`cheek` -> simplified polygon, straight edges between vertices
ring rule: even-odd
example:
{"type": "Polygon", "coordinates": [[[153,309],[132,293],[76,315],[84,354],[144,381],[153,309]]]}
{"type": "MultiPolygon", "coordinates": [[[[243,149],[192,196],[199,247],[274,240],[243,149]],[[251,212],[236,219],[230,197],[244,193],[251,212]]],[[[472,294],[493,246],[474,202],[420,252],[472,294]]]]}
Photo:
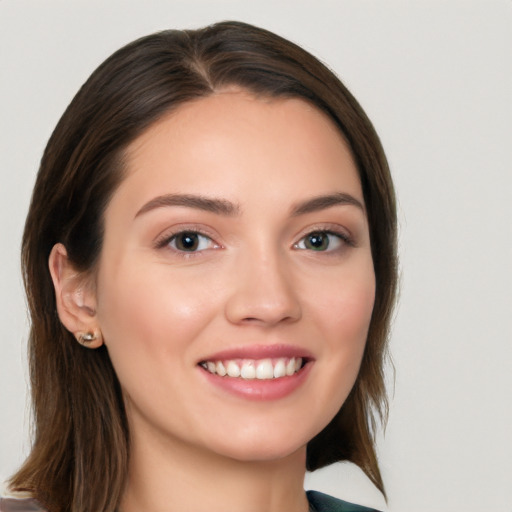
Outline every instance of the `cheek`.
{"type": "Polygon", "coordinates": [[[315,332],[315,339],[324,341],[317,343],[317,360],[314,367],[315,374],[319,376],[320,387],[314,390],[315,404],[311,406],[311,416],[318,418],[317,426],[319,431],[327,425],[337,413],[347,398],[356,381],[364,352],[370,322],[372,314],[375,294],[375,281],[372,264],[353,268],[348,272],[342,271],[331,280],[324,280],[322,288],[310,303],[310,310],[314,318],[315,332]]]}
{"type": "Polygon", "coordinates": [[[323,349],[325,357],[321,358],[322,371],[329,376],[332,395],[335,399],[332,413],[336,412],[348,395],[357,377],[365,348],[375,297],[375,280],[372,262],[359,268],[359,267],[326,285],[314,308],[317,315],[316,325],[321,329],[320,336],[326,341],[323,349]]]}
{"type": "Polygon", "coordinates": [[[325,280],[322,292],[316,294],[312,308],[318,316],[317,324],[324,327],[325,337],[336,347],[358,345],[364,347],[371,318],[375,299],[375,277],[371,260],[364,265],[351,268],[347,272],[343,271],[336,278],[325,280]]]}
{"type": "Polygon", "coordinates": [[[98,317],[110,355],[118,373],[122,373],[123,365],[132,370],[136,365],[139,370],[146,362],[149,369],[153,361],[179,354],[186,355],[186,349],[205,323],[209,321],[209,314],[215,307],[211,297],[199,279],[188,280],[172,274],[167,267],[161,269],[156,266],[148,266],[142,271],[133,271],[141,266],[126,261],[102,273],[98,281],[98,317]]]}
{"type": "Polygon", "coordinates": [[[338,301],[333,301],[334,308],[336,312],[332,319],[333,329],[343,334],[345,339],[351,340],[358,345],[364,345],[366,340],[373,309],[375,294],[375,288],[372,282],[365,286],[352,289],[349,288],[338,292],[338,301]]]}

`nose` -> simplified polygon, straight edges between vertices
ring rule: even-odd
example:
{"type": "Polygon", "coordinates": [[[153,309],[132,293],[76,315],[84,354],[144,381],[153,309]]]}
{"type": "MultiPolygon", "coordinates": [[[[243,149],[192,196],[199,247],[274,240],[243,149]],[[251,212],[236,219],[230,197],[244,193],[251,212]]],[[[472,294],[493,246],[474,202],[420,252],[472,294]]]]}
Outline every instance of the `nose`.
{"type": "Polygon", "coordinates": [[[289,267],[278,254],[270,256],[266,254],[261,256],[251,255],[240,257],[233,271],[232,278],[233,288],[225,307],[225,313],[228,320],[235,324],[250,324],[264,326],[274,326],[281,323],[291,323],[301,319],[302,313],[295,282],[289,267]]]}

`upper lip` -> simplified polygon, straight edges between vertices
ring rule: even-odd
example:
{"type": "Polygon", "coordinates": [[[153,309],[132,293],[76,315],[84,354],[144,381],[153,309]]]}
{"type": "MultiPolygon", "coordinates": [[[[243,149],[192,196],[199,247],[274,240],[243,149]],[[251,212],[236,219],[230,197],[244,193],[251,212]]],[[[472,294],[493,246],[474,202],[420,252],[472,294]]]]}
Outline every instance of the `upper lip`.
{"type": "Polygon", "coordinates": [[[239,359],[252,359],[256,360],[270,358],[293,357],[297,358],[300,357],[307,360],[313,359],[312,354],[306,349],[292,345],[282,344],[275,344],[273,345],[250,345],[227,349],[211,354],[201,359],[199,362],[208,361],[213,361],[239,359]]]}

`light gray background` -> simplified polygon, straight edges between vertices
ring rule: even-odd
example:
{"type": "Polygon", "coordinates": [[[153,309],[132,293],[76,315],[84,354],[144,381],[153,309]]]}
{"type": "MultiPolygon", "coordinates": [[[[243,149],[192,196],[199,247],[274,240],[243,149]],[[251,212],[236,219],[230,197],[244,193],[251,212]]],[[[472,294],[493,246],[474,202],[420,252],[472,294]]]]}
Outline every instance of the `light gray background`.
{"type": "MultiPolygon", "coordinates": [[[[330,64],[361,102],[381,135],[393,172],[400,201],[401,303],[396,318],[391,346],[396,372],[395,381],[390,373],[391,413],[386,435],[379,442],[382,469],[389,496],[389,509],[395,512],[512,511],[512,217],[511,196],[512,101],[512,3],[508,0],[411,0],[218,1],[0,0],[0,407],[0,480],[7,478],[27,453],[29,415],[26,403],[27,380],[24,357],[27,322],[18,264],[20,237],[38,162],[49,134],[74,93],[95,67],[115,49],[137,37],[159,29],[196,27],[224,19],[237,19],[261,25],[297,42],[330,64]]],[[[307,485],[360,503],[383,507],[382,500],[357,469],[341,463],[308,478],[307,485]]]]}

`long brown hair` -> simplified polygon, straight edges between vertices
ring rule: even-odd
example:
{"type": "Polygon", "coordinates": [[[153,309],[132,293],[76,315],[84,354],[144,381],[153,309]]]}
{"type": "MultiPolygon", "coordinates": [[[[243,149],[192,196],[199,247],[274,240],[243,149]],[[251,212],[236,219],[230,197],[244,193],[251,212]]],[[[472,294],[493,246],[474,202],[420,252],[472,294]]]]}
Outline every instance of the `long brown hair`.
{"type": "Polygon", "coordinates": [[[307,445],[307,468],[312,470],[342,459],[358,464],[380,490],[384,490],[375,452],[375,422],[385,418],[387,408],[383,372],[389,326],[396,290],[396,219],[394,191],[383,150],[370,121],[351,94],[329,69],[300,47],[265,30],[237,22],[224,22],[198,30],[161,32],[139,39],[120,49],[98,67],[76,95],[55,128],[43,155],[26,223],[22,247],[23,272],[32,323],[29,348],[35,434],[32,451],[20,470],[11,478],[11,489],[28,491],[53,512],[114,512],[123,492],[129,460],[129,434],[120,386],[105,347],[93,351],[82,348],[59,321],[47,260],[54,243],[63,243],[75,268],[92,273],[102,246],[103,214],[110,198],[123,178],[123,155],[128,145],[158,119],[185,102],[212,94],[224,86],[236,85],[261,96],[304,99],[329,115],[347,140],[357,164],[367,210],[376,282],[376,298],[362,365],[352,392],[332,422],[307,445]]]}

